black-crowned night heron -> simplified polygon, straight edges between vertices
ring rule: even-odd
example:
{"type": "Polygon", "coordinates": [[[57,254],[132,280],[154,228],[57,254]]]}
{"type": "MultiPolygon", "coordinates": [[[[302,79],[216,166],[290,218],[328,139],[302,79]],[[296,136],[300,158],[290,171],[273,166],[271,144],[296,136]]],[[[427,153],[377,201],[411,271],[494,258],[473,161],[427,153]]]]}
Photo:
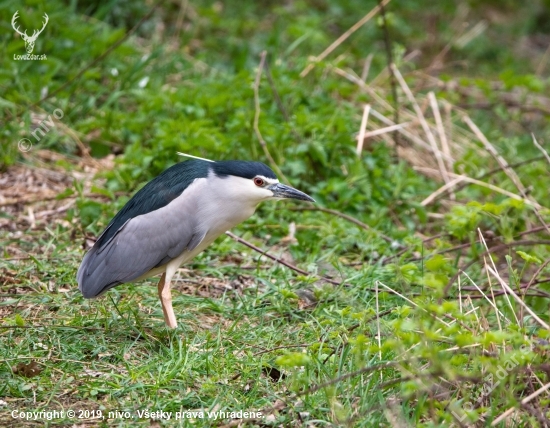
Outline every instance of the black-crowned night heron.
{"type": "Polygon", "coordinates": [[[138,281],[162,273],[158,286],[158,291],[166,324],[173,329],[178,326],[173,312],[170,285],[171,280],[178,268],[201,252],[220,235],[251,216],[260,202],[287,198],[315,202],[310,196],[291,187],[280,183],[272,170],[263,163],[244,161],[212,161],[192,159],[177,164],[169,168],[139,190],[114,217],[84,258],[77,274],[79,288],[85,298],[93,298],[120,284],[138,281]]]}

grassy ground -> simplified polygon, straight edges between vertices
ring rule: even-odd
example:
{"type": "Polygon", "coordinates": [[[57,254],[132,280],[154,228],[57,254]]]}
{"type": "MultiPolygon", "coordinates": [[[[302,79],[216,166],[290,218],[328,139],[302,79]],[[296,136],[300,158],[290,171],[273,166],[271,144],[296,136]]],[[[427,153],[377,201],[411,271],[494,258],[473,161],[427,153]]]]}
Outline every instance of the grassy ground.
{"type": "Polygon", "coordinates": [[[28,5],[7,1],[0,8],[5,28],[0,53],[6,60],[0,75],[2,133],[0,137],[0,249],[0,386],[0,426],[430,426],[548,426],[548,375],[549,298],[548,159],[544,149],[550,115],[547,12],[543,0],[524,7],[510,2],[463,3],[441,2],[428,11],[425,2],[392,2],[386,5],[385,21],[379,13],[324,57],[311,62],[377,4],[373,1],[257,2],[162,2],[156,9],[151,2],[37,2],[28,5]],[[156,174],[178,161],[177,150],[213,159],[268,159],[267,150],[290,183],[315,197],[316,207],[282,202],[264,205],[233,233],[297,268],[291,270],[225,235],[178,273],[172,291],[179,329],[165,329],[154,280],[119,286],[99,300],[82,299],[74,276],[85,251],[130,196],[156,174]],[[8,24],[19,8],[21,28],[35,28],[47,11],[50,23],[36,41],[35,54],[47,53],[47,61],[15,61],[25,45],[8,24]],[[58,118],[43,136],[35,131],[53,115],[58,118]],[[393,78],[387,69],[389,44],[396,71],[393,78]],[[357,156],[358,135],[367,132],[364,147],[357,156]],[[398,134],[384,127],[400,123],[398,134]]]}

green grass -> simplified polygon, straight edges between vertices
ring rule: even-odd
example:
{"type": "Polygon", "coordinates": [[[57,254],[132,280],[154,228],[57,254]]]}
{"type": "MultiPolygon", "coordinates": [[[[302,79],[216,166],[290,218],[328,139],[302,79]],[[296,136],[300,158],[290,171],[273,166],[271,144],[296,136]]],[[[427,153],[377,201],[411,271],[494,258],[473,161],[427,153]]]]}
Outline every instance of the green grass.
{"type": "MultiPolygon", "coordinates": [[[[395,115],[382,102],[394,103],[390,79],[381,77],[365,91],[342,75],[360,75],[366,56],[374,54],[367,84],[388,65],[381,22],[377,17],[352,35],[303,79],[299,74],[310,61],[378,3],[373,1],[218,2],[189,1],[184,16],[178,2],[164,3],[123,44],[94,62],[146,15],[152,4],[141,2],[5,2],[0,8],[3,68],[0,72],[0,203],[4,209],[0,220],[0,426],[71,426],[76,423],[103,426],[192,426],[235,426],[233,417],[173,420],[176,412],[262,412],[264,417],[245,422],[253,426],[487,426],[508,408],[516,409],[500,426],[543,426],[549,400],[545,394],[520,405],[520,401],[550,381],[547,372],[549,241],[540,219],[548,223],[548,163],[531,141],[532,131],[543,145],[548,129],[548,78],[537,33],[547,16],[543,0],[533,5],[487,2],[480,6],[443,2],[429,8],[423,1],[390,2],[386,17],[395,61],[432,124],[426,92],[452,105],[451,114],[442,113],[456,159],[451,172],[475,178],[500,189],[469,185],[428,205],[421,203],[444,183],[413,167],[437,166],[431,154],[401,139],[413,152],[397,154],[387,139],[370,139],[360,157],[354,152],[364,104],[368,103],[392,121],[395,115]],[[274,159],[292,185],[312,195],[324,212],[289,203],[263,204],[252,218],[235,228],[234,233],[309,273],[302,276],[223,236],[182,270],[173,285],[174,308],[180,325],[174,332],[165,328],[154,281],[118,286],[101,299],[85,300],[77,290],[75,275],[85,249],[137,189],[180,159],[177,150],[213,159],[266,159],[254,129],[256,68],[265,49],[268,66],[257,89],[260,103],[259,129],[274,159]],[[24,44],[8,24],[17,9],[23,26],[32,28],[46,10],[51,20],[34,49],[49,56],[47,62],[13,61],[13,55],[24,53],[24,44]],[[501,192],[520,192],[461,119],[466,112],[509,163],[532,160],[514,168],[532,201],[516,200],[501,192]],[[64,117],[38,142],[30,132],[58,108],[64,117]],[[49,422],[44,414],[34,421],[12,418],[12,411],[32,412],[64,410],[65,414],[49,422]],[[467,45],[455,44],[463,28],[470,29],[483,19],[490,25],[467,45]],[[540,320],[512,298],[502,296],[498,277],[486,274],[491,268],[512,288],[540,320]],[[429,68],[434,58],[449,44],[442,68],[429,68]],[[173,419],[137,415],[145,410],[171,412],[173,419]],[[32,148],[24,154],[17,145],[20,138],[31,138],[32,148]],[[482,232],[492,253],[486,255],[478,230],[482,232]],[[295,240],[287,239],[295,223],[295,240]],[[418,48],[421,56],[406,56],[418,48]],[[487,300],[474,287],[483,288],[487,300]]],[[[398,87],[401,122],[415,121],[402,90],[398,87]]],[[[371,114],[368,130],[385,126],[371,114]]],[[[412,132],[427,141],[420,127],[411,124],[412,132]]]]}
{"type": "MultiPolygon", "coordinates": [[[[9,312],[5,319],[25,324],[19,328],[6,329],[2,334],[3,371],[21,361],[21,355],[36,359],[43,370],[39,377],[23,381],[14,375],[5,386],[2,395],[22,399],[30,388],[34,391],[40,409],[69,406],[90,409],[134,411],[136,402],[141,409],[161,409],[174,412],[184,409],[217,409],[221,411],[256,410],[268,409],[277,399],[288,400],[288,387],[347,372],[359,367],[363,361],[343,361],[331,355],[329,363],[321,364],[344,340],[346,328],[367,317],[366,307],[372,306],[372,296],[360,289],[324,287],[315,292],[319,302],[298,299],[296,292],[307,285],[307,281],[295,279],[288,270],[265,263],[253,263],[256,254],[236,246],[226,237],[194,262],[191,280],[212,285],[186,284],[186,275],[175,288],[186,286],[187,294],[174,291],[174,306],[180,325],[176,332],[168,331],[164,326],[155,287],[130,285],[116,288],[103,299],[87,301],[72,286],[75,268],[79,261],[80,251],[67,248],[64,262],[73,269],[67,272],[57,265],[54,257],[37,258],[34,265],[22,271],[19,264],[13,267],[19,269],[19,276],[34,277],[42,272],[48,272],[33,288],[2,302],[2,307],[9,312]],[[316,362],[304,372],[291,373],[285,380],[270,378],[267,371],[278,367],[275,360],[289,351],[297,352],[316,362]],[[39,288],[53,278],[60,289],[44,294],[39,288]],[[238,265],[243,262],[253,269],[242,271],[238,265]],[[47,328],[31,327],[36,324],[47,324],[47,328]],[[213,259],[213,254],[221,254],[220,259],[213,259]]],[[[281,422],[295,420],[297,399],[276,418],[281,422]]],[[[302,410],[311,412],[310,418],[323,418],[327,407],[313,411],[311,399],[305,399],[302,410]]],[[[358,387],[367,396],[368,388],[354,379],[340,387],[358,387]]]]}

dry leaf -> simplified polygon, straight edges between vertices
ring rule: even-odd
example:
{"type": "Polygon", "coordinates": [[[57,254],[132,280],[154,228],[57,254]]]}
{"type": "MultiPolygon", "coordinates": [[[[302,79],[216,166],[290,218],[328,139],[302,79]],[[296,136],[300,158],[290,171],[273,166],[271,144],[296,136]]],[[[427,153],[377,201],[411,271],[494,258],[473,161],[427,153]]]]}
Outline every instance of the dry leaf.
{"type": "Polygon", "coordinates": [[[18,374],[25,377],[29,378],[37,376],[41,373],[43,369],[32,359],[31,362],[27,364],[22,362],[13,367],[12,370],[14,374],[18,374]]]}

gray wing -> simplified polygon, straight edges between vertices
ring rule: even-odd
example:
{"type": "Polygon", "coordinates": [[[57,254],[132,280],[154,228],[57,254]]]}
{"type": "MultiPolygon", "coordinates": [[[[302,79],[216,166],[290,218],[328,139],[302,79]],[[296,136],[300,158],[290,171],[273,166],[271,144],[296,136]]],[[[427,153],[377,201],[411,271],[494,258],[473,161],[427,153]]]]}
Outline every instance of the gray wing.
{"type": "Polygon", "coordinates": [[[77,278],[80,290],[86,298],[96,297],[114,286],[131,281],[145,274],[153,268],[162,266],[178,256],[186,250],[190,251],[200,244],[207,232],[198,230],[190,216],[185,213],[175,213],[168,209],[169,205],[160,209],[128,220],[107,243],[100,248],[95,246],[86,254],[78,271],[77,278]]]}

